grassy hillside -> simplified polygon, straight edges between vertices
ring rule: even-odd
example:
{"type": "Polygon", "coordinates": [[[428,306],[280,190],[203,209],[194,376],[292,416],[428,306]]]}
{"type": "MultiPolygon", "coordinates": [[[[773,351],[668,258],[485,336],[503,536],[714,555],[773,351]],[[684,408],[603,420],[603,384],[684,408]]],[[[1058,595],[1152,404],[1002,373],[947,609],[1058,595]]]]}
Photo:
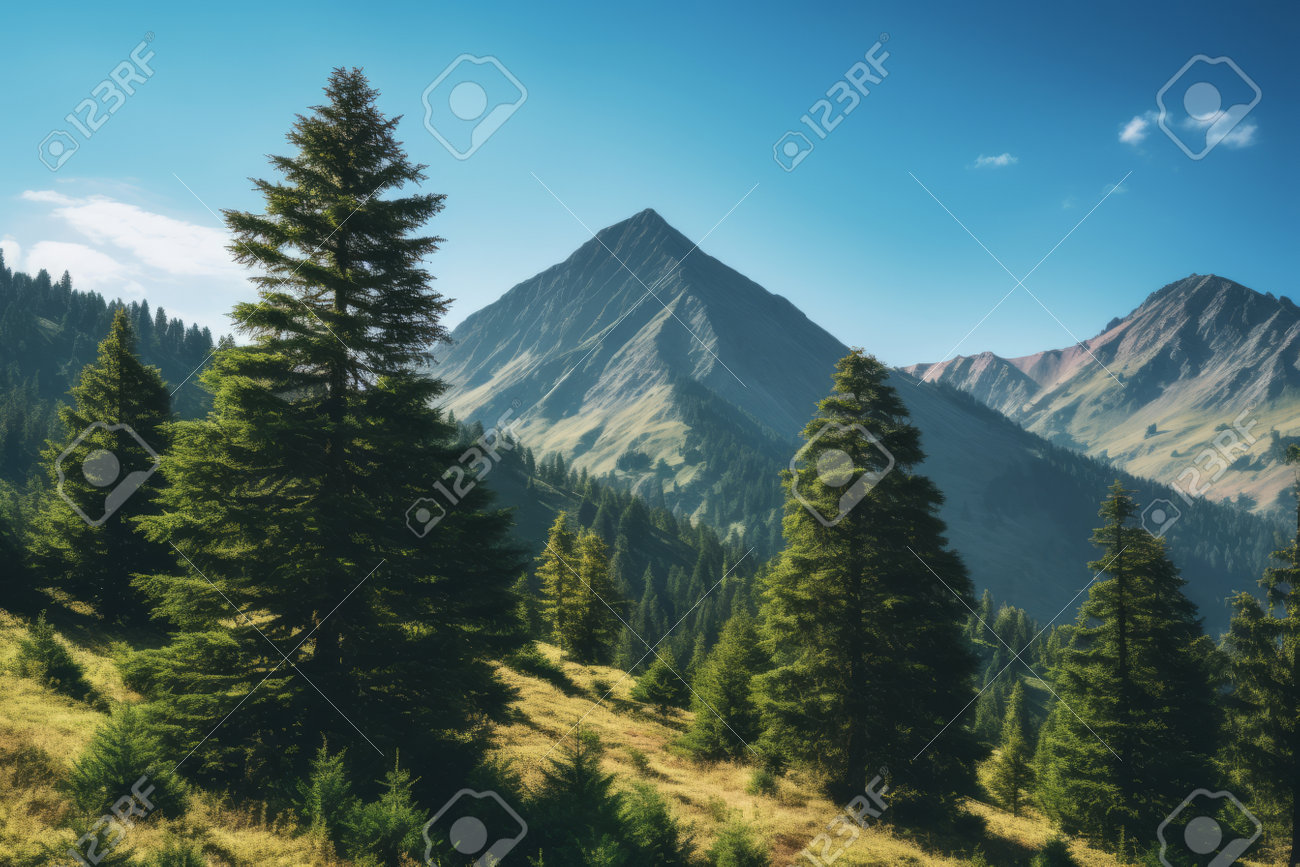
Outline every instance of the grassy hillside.
{"type": "MultiPolygon", "coordinates": [[[[750,789],[752,768],[732,762],[699,764],[674,745],[692,718],[689,711],[673,710],[665,717],[629,698],[633,681],[619,669],[566,662],[555,648],[541,644],[541,651],[564,675],[544,678],[501,667],[500,676],[518,693],[509,722],[497,727],[495,754],[532,788],[560,742],[579,725],[598,734],[605,745],[604,768],[625,785],[638,779],[654,785],[693,832],[697,854],[705,852],[725,822],[738,817],[754,827],[772,848],[774,864],[811,863],[797,856],[843,809],[822,795],[797,771],[777,779],[775,791],[756,793],[750,789]]],[[[0,784],[8,794],[0,808],[0,866],[50,865],[77,838],[72,828],[79,820],[61,784],[107,714],[11,673],[19,641],[28,634],[28,623],[0,611],[0,784]]],[[[215,794],[199,792],[185,817],[174,820],[152,817],[135,826],[107,863],[143,865],[176,837],[202,844],[209,867],[351,867],[352,862],[338,860],[291,819],[270,816],[250,793],[215,794]]],[[[1051,826],[1031,809],[1016,818],[989,798],[968,800],[966,810],[986,823],[986,839],[977,846],[968,841],[901,835],[885,824],[867,828],[834,862],[842,867],[877,865],[969,865],[979,852],[988,864],[1025,865],[1053,834],[1051,826]]],[[[61,624],[67,645],[99,695],[116,702],[135,698],[123,685],[111,656],[113,643],[69,622],[61,624]]],[[[1082,867],[1120,867],[1117,858],[1074,840],[1070,851],[1082,867]]],[[[1238,861],[1263,867],[1269,861],[1238,861]]]]}

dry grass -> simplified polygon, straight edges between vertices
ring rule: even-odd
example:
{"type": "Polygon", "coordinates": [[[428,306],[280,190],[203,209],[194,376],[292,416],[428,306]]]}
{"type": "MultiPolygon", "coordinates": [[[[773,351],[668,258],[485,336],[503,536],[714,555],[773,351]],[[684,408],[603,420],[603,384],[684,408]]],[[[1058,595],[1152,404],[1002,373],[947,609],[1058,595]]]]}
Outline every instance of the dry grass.
{"type": "MultiPolygon", "coordinates": [[[[617,669],[563,662],[555,648],[542,645],[542,651],[561,666],[581,693],[564,691],[538,678],[502,668],[502,675],[519,693],[519,721],[498,728],[498,756],[509,762],[529,786],[538,783],[540,771],[563,739],[571,736],[578,723],[599,735],[606,747],[604,769],[630,779],[642,778],[655,785],[674,807],[678,817],[693,828],[699,850],[708,848],[726,817],[738,815],[754,825],[774,848],[774,864],[789,864],[844,808],[822,796],[806,781],[793,774],[780,779],[774,796],[746,793],[752,768],[734,762],[698,764],[672,745],[689,723],[690,713],[677,711],[665,719],[629,700],[633,680],[617,669]],[[614,686],[611,697],[597,707],[593,681],[614,686]],[[643,752],[648,768],[642,772],[632,750],[643,752]]],[[[884,826],[865,829],[834,863],[848,867],[910,864],[967,865],[967,852],[946,853],[897,834],[884,826]]],[[[1026,859],[1051,836],[1050,826],[1040,817],[1014,817],[992,806],[971,801],[969,811],[988,819],[990,844],[984,848],[992,863],[1000,863],[997,853],[1026,859]]],[[[1074,848],[1084,867],[1115,867],[1117,860],[1080,843],[1074,848]]]]}
{"type": "MultiPolygon", "coordinates": [[[[690,713],[675,710],[665,719],[629,699],[633,681],[615,668],[578,665],[561,660],[555,648],[542,645],[542,652],[562,667],[574,688],[563,690],[542,679],[501,668],[502,677],[520,693],[514,721],[498,727],[496,757],[508,762],[529,787],[537,784],[548,759],[579,724],[598,734],[606,746],[604,768],[625,780],[644,779],[666,796],[680,820],[692,827],[699,852],[710,846],[723,822],[736,815],[748,822],[774,847],[774,865],[793,865],[798,855],[843,809],[819,794],[811,782],[793,774],[779,779],[773,795],[746,793],[752,768],[736,762],[698,764],[673,745],[690,721],[690,713]],[[594,701],[612,686],[612,694],[599,705],[594,701]]],[[[67,827],[74,811],[59,785],[106,715],[4,671],[27,627],[0,611],[0,787],[7,795],[0,803],[0,865],[40,863],[38,854],[53,846],[63,851],[76,837],[67,827]]],[[[310,836],[258,813],[255,806],[236,805],[200,792],[183,819],[153,818],[134,827],[120,849],[143,857],[159,850],[172,835],[202,842],[211,867],[344,867],[348,865],[310,836]]],[[[887,826],[865,829],[835,862],[840,867],[876,865],[968,865],[968,852],[951,852],[892,832],[887,826]]],[[[990,803],[970,800],[966,809],[987,822],[987,839],[982,849],[991,864],[1022,863],[1053,834],[1048,822],[1030,809],[1017,818],[990,803]]],[[[103,694],[118,699],[129,697],[104,647],[68,642],[73,655],[86,667],[88,680],[103,694]]],[[[1071,849],[1082,867],[1121,867],[1117,859],[1075,840],[1071,849]]]]}

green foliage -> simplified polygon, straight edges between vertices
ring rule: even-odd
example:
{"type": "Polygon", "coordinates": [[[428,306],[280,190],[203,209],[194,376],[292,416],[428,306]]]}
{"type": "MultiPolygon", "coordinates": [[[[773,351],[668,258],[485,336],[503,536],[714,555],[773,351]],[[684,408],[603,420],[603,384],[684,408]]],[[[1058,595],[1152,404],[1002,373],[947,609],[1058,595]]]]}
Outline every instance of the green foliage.
{"type": "Polygon", "coordinates": [[[85,678],[83,666],[77,663],[57,636],[53,626],[47,622],[43,611],[30,629],[28,636],[20,639],[18,652],[13,664],[15,674],[36,680],[45,686],[77,700],[85,700],[93,696],[93,688],[85,678]]]}
{"type": "Polygon", "coordinates": [[[309,776],[298,785],[298,813],[304,823],[313,831],[339,847],[343,844],[359,808],[359,801],[352,791],[352,785],[344,762],[346,750],[332,755],[323,743],[312,762],[309,776]]]}
{"type": "Polygon", "coordinates": [[[869,355],[856,351],[837,363],[833,393],[819,404],[819,414],[803,432],[809,442],[801,468],[786,476],[785,549],[767,578],[763,606],[765,643],[775,667],[760,678],[767,750],[816,765],[833,796],[846,800],[862,792],[875,766],[908,765],[908,776],[892,780],[891,816],[901,821],[932,823],[955,815],[959,797],[973,789],[972,767],[980,749],[960,726],[944,731],[942,749],[924,749],[973,696],[974,661],[961,634],[972,592],[962,560],[947,547],[937,510],[943,496],[928,479],[912,471],[923,459],[918,430],[909,422],[906,407],[887,382],[889,370],[869,355]],[[881,476],[867,494],[830,527],[815,519],[805,502],[829,519],[839,515],[847,486],[867,472],[881,476]],[[817,473],[822,460],[844,462],[848,462],[826,478],[817,473]],[[864,429],[892,455],[892,470],[883,451],[859,430],[864,429]]]}
{"type": "Polygon", "coordinates": [[[655,660],[639,678],[631,691],[631,696],[634,700],[654,706],[660,715],[666,717],[670,708],[683,706],[688,696],[688,690],[686,685],[674,670],[674,666],[661,656],[656,656],[655,660]]]}
{"type": "Polygon", "coordinates": [[[114,708],[109,718],[97,731],[76,761],[67,781],[68,790],[78,809],[87,816],[97,816],[106,813],[122,799],[143,794],[150,803],[140,805],[151,813],[176,817],[186,811],[187,789],[174,772],[175,759],[170,761],[143,711],[133,705],[121,704],[114,708]]]}
{"type": "MultiPolygon", "coordinates": [[[[1235,781],[1250,795],[1252,808],[1262,815],[1268,841],[1289,853],[1291,863],[1300,859],[1300,753],[1300,723],[1294,710],[1300,706],[1300,475],[1296,483],[1297,508],[1296,531],[1290,545],[1272,555],[1276,564],[1266,570],[1260,582],[1265,604],[1245,592],[1232,599],[1234,615],[1224,643],[1230,659],[1231,698],[1228,704],[1228,730],[1234,734],[1227,748],[1228,765],[1235,771],[1235,781]]],[[[1292,462],[1300,462],[1300,447],[1290,446],[1292,462]]]]}
{"type": "Polygon", "coordinates": [[[1031,730],[1023,680],[1016,676],[1009,699],[1005,717],[1001,729],[1001,743],[999,752],[994,761],[990,785],[994,792],[1018,817],[1025,793],[1032,787],[1033,737],[1031,730]]]}
{"type": "Polygon", "coordinates": [[[761,734],[761,721],[754,693],[754,677],[767,669],[768,661],[760,648],[757,629],[752,617],[742,609],[725,624],[718,642],[698,671],[692,684],[692,709],[695,717],[682,745],[697,755],[708,758],[738,757],[744,755],[761,734]]]}
{"type": "Polygon", "coordinates": [[[577,539],[569,527],[569,517],[561,510],[549,532],[547,542],[538,557],[537,578],[543,593],[542,612],[554,641],[563,649],[569,630],[569,622],[577,603],[578,594],[577,553],[577,539]]]}
{"type": "Polygon", "coordinates": [[[652,785],[637,781],[622,797],[620,817],[624,829],[623,842],[629,856],[625,863],[630,867],[690,867],[692,847],[690,835],[683,830],[670,811],[666,802],[652,785]]]}
{"type": "Polygon", "coordinates": [[[214,394],[214,411],[207,419],[176,424],[164,469],[163,514],[142,521],[151,540],[177,549],[176,564],[141,581],[159,613],[180,627],[169,646],[141,653],[136,665],[169,746],[182,753],[203,742],[185,766],[187,774],[222,785],[305,776],[310,762],[301,733],[318,731],[331,743],[358,743],[358,730],[378,748],[353,751],[358,778],[375,779],[387,769],[379,755],[400,748],[414,767],[440,766],[439,788],[474,765],[486,724],[503,713],[509,696],[492,665],[522,642],[508,591],[521,566],[508,542],[509,515],[493,509],[486,485],[471,485],[431,533],[419,537],[401,518],[450,469],[475,472],[436,404],[445,386],[429,374],[429,348],[445,335],[446,299],[434,290],[422,263],[441,240],[418,232],[444,205],[440,194],[398,192],[425,177],[395,141],[396,120],[378,111],[378,96],[359,70],[336,69],[329,78],[323,103],[297,119],[287,138],[295,153],[270,159],[284,180],[254,182],[265,198],[265,214],[226,211],[234,259],[253,268],[259,299],[236,305],[232,316],[246,342],[221,348],[200,380],[214,394]],[[241,710],[205,739],[210,729],[242,702],[241,710]]]}
{"type": "Polygon", "coordinates": [[[594,531],[579,535],[577,547],[578,565],[574,607],[567,621],[564,645],[577,661],[586,663],[605,662],[610,658],[614,643],[619,633],[621,601],[611,576],[608,550],[604,541],[594,531]]]}
{"type": "Polygon", "coordinates": [[[752,795],[759,795],[772,796],[776,794],[778,787],[777,778],[771,770],[763,767],[752,769],[745,791],[752,795]]]}
{"type": "Polygon", "coordinates": [[[422,857],[424,845],[422,831],[428,817],[414,802],[412,793],[413,783],[409,772],[396,766],[385,775],[382,792],[378,800],[361,806],[356,812],[349,832],[353,857],[359,860],[371,859],[380,865],[399,865],[403,858],[415,859],[422,857]]]}
{"type": "Polygon", "coordinates": [[[721,828],[715,841],[708,851],[708,863],[714,867],[768,867],[771,863],[768,847],[758,836],[749,825],[738,819],[732,819],[721,828]]]}
{"type": "Polygon", "coordinates": [[[1081,832],[1113,842],[1121,833],[1134,840],[1149,832],[1187,792],[1214,779],[1210,763],[1218,728],[1211,671],[1212,648],[1202,634],[1195,607],[1182,592],[1183,580],[1165,554],[1163,542],[1133,524],[1138,505],[1118,481],[1100,510],[1105,523],[1093,537],[1103,556],[1088,567],[1098,573],[1052,677],[1058,698],[1043,727],[1035,761],[1041,804],[1067,832],[1081,832]]]}
{"type": "Polygon", "coordinates": [[[603,748],[597,736],[588,730],[579,729],[575,735],[566,739],[551,763],[542,773],[542,782],[529,809],[530,827],[536,829],[537,844],[548,859],[557,864],[585,864],[587,854],[609,848],[625,829],[620,820],[621,800],[613,788],[614,778],[599,769],[603,748]]]}
{"type": "Polygon", "coordinates": [[[132,584],[133,575],[158,569],[171,558],[167,548],[145,539],[132,524],[136,518],[156,512],[153,493],[155,481],[146,477],[165,448],[164,426],[170,417],[170,397],[157,369],[145,366],[135,354],[136,339],[125,312],[119,309],[93,363],[84,368],[71,392],[74,404],[59,408],[62,435],[49,443],[42,455],[49,471],[49,481],[28,534],[28,552],[32,569],[92,605],[105,620],[141,623],[147,619],[146,606],[132,584]],[[124,493],[130,496],[120,503],[115,498],[124,493]]]}
{"type": "Polygon", "coordinates": [[[170,836],[162,849],[145,861],[145,867],[208,867],[209,862],[205,856],[202,846],[194,842],[178,837],[170,836]]]}
{"type": "Polygon", "coordinates": [[[510,667],[518,671],[538,677],[551,683],[567,693],[575,692],[577,688],[560,664],[552,660],[541,651],[533,641],[506,656],[504,662],[510,667]]]}
{"type": "Polygon", "coordinates": [[[1035,854],[1030,863],[1030,867],[1078,867],[1078,863],[1071,854],[1068,843],[1065,839],[1059,836],[1053,836],[1046,842],[1041,850],[1035,854]]]}
{"type": "MultiPolygon", "coordinates": [[[[39,457],[47,441],[64,438],[57,410],[84,367],[96,359],[96,344],[109,332],[118,310],[124,312],[138,340],[140,354],[148,364],[157,366],[166,380],[177,385],[206,359],[214,344],[210,332],[168,316],[160,307],[153,312],[147,302],[108,302],[99,293],[75,290],[67,272],[56,282],[43,270],[34,276],[6,269],[0,257],[0,479],[19,485],[43,476],[47,466],[39,457]]],[[[183,389],[176,394],[177,410],[189,417],[205,409],[206,396],[197,389],[183,389]]]]}

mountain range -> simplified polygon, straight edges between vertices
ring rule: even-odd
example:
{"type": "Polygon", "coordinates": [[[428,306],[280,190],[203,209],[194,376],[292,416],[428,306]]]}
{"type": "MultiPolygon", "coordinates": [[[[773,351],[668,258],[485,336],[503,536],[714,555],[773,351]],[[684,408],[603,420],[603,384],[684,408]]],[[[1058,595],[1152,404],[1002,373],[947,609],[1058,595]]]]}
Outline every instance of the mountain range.
{"type": "Polygon", "coordinates": [[[1100,334],[1075,346],[1007,359],[987,352],[906,368],[913,376],[958,387],[1042,437],[1149,478],[1264,513],[1293,510],[1293,472],[1282,463],[1287,444],[1300,440],[1300,311],[1290,298],[1261,294],[1220,276],[1192,274],[1153,293],[1129,315],[1111,321],[1100,334]],[[1225,472],[1219,461],[1200,457],[1222,431],[1238,427],[1247,431],[1225,472]]]}
{"type": "MultiPolygon", "coordinates": [[[[437,351],[437,374],[449,384],[443,401],[461,420],[512,418],[522,441],[539,454],[550,452],[679,513],[708,523],[769,555],[779,549],[780,475],[800,447],[798,435],[830,389],[834,363],[851,350],[792,305],[698,248],[651,209],[602,230],[563,261],[510,289],[497,301],[467,317],[437,351]]],[[[1022,406],[1047,394],[1035,375],[997,360],[983,391],[914,369],[893,371],[891,379],[919,428],[927,457],[921,468],[947,495],[943,510],[953,545],[963,556],[977,585],[1045,620],[1068,610],[1092,576],[1084,565],[1096,555],[1088,540],[1108,484],[1119,477],[1145,501],[1177,501],[1178,521],[1167,526],[1171,548],[1211,626],[1226,623],[1225,597],[1235,590],[1251,589],[1277,537],[1275,521],[1197,498],[1182,503],[1172,489],[1106,462],[1079,440],[1030,430],[1000,397],[1015,394],[1022,406]]],[[[1190,429],[1197,412],[1211,429],[1218,420],[1207,394],[1179,423],[1190,429]]],[[[1159,387],[1125,367],[1134,391],[1157,400],[1159,387]]],[[[1054,369],[1084,371],[1085,366],[1067,350],[1054,369]]],[[[1167,413],[1160,424],[1172,429],[1174,413],[1167,413]]],[[[1143,326],[1126,328],[1134,341],[1143,326]]]]}

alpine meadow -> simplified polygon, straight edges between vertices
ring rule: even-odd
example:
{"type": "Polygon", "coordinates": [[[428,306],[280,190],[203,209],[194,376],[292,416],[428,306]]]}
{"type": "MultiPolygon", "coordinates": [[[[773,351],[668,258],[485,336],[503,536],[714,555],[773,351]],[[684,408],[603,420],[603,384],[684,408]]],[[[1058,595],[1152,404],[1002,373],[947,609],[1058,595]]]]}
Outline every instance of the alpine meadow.
{"type": "Polygon", "coordinates": [[[1294,271],[1297,9],[1282,2],[1250,6],[840,3],[638,7],[330,3],[47,10],[21,3],[7,14],[17,75],[6,90],[0,269],[0,867],[1229,867],[1300,867],[1300,317],[1294,271]]]}

